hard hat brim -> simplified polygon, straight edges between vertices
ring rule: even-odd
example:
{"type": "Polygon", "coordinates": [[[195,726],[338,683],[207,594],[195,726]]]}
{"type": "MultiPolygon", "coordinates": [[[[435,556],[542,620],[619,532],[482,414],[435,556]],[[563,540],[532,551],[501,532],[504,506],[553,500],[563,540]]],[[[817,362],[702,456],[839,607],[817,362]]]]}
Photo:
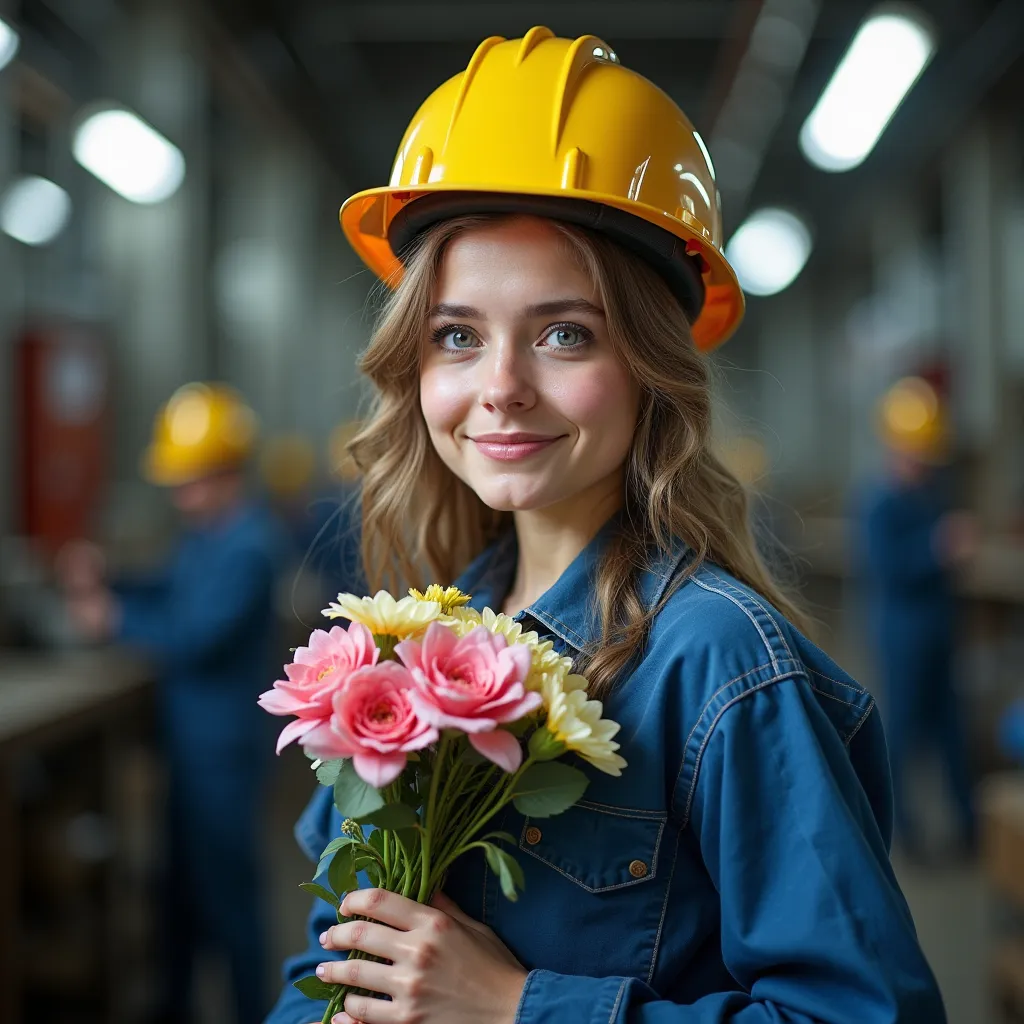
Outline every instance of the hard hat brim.
{"type": "MultiPolygon", "coordinates": [[[[348,241],[367,266],[390,287],[396,287],[402,277],[402,263],[392,246],[392,225],[398,219],[417,220],[407,208],[425,197],[460,194],[493,198],[493,204],[475,201],[472,208],[481,213],[490,206],[494,212],[508,212],[511,199],[538,198],[537,214],[557,218],[550,201],[600,206],[653,225],[684,243],[684,254],[700,262],[700,280],[703,287],[703,302],[692,325],[693,342],[703,351],[710,351],[730,337],[743,317],[745,299],[734,272],[697,220],[681,209],[678,218],[637,201],[575,189],[569,196],[562,190],[519,188],[507,192],[452,183],[437,183],[421,189],[389,186],[366,190],[350,197],[341,208],[339,221],[348,241]]],[[[675,277],[667,282],[682,303],[687,292],[681,290],[688,273],[686,261],[666,255],[661,245],[641,252],[664,277],[668,259],[675,268],[675,277]]],[[[633,233],[632,244],[612,230],[608,234],[638,252],[644,246],[642,230],[633,233]]],[[[431,219],[431,224],[457,214],[458,203],[431,219]]],[[[515,204],[524,212],[530,212],[528,201],[515,204]]],[[[590,224],[597,231],[607,230],[599,223],[590,224]]],[[[409,239],[403,237],[397,240],[406,245],[409,239]]],[[[437,210],[443,210],[446,204],[438,203],[437,210]]]]}

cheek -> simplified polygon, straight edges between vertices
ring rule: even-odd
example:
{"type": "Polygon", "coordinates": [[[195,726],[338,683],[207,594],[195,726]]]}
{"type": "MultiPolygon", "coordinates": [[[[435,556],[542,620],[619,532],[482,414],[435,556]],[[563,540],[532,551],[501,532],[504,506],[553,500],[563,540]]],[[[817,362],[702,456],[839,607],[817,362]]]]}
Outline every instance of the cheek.
{"type": "Polygon", "coordinates": [[[448,432],[462,421],[472,401],[471,391],[464,374],[451,373],[452,367],[436,366],[423,369],[420,379],[420,405],[425,421],[432,432],[448,432]]]}
{"type": "Polygon", "coordinates": [[[568,375],[549,391],[550,400],[566,419],[575,424],[583,433],[609,435],[623,433],[631,437],[637,419],[639,399],[637,389],[626,372],[618,366],[597,365],[579,367],[577,373],[568,375]]]}

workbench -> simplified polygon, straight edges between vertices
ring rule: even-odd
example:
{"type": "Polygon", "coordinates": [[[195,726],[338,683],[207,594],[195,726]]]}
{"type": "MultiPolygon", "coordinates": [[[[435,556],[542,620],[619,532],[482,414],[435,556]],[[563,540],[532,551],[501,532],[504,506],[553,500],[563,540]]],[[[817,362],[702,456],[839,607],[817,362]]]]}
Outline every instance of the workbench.
{"type": "Polygon", "coordinates": [[[15,1024],[28,1019],[121,1021],[131,1018],[122,1005],[136,952],[129,922],[148,898],[130,847],[133,825],[138,833],[138,809],[129,807],[138,773],[132,770],[140,750],[149,750],[153,672],[143,660],[119,649],[60,653],[0,651],[0,1024],[15,1024]]]}

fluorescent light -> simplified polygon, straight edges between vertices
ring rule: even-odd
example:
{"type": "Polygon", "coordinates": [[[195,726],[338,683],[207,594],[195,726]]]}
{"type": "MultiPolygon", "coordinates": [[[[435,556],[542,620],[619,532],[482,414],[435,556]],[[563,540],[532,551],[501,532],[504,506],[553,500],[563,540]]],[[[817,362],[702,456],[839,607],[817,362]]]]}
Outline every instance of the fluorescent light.
{"type": "Polygon", "coordinates": [[[16,55],[20,45],[20,38],[17,32],[4,20],[0,18],[0,69],[4,68],[16,55]]]}
{"type": "Polygon", "coordinates": [[[166,199],[176,191],[184,178],[185,162],[181,151],[131,111],[120,108],[106,108],[93,113],[82,122],[74,134],[73,153],[78,162],[112,189],[133,202],[149,204],[166,199]]]}
{"type": "Polygon", "coordinates": [[[49,243],[63,230],[70,216],[71,202],[67,192],[52,181],[38,176],[27,176],[13,182],[0,200],[0,230],[19,241],[32,246],[40,246],[49,243]]]}
{"type": "Polygon", "coordinates": [[[774,294],[787,288],[800,273],[810,254],[812,246],[811,234],[805,223],[791,212],[777,208],[763,208],[750,216],[736,231],[726,246],[725,254],[734,269],[744,290],[754,295],[763,296],[774,294]]]}
{"type": "Polygon", "coordinates": [[[858,166],[871,151],[897,109],[924,69],[934,52],[936,40],[928,27],[904,9],[881,10],[862,24],[821,96],[802,127],[799,144],[808,160],[823,170],[842,171],[858,166]]]}

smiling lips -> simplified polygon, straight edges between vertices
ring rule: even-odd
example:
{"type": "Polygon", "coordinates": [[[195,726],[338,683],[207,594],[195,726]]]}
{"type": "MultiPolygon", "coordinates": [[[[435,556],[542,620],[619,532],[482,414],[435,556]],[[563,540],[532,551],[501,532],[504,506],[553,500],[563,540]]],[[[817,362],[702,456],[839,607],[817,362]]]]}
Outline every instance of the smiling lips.
{"type": "Polygon", "coordinates": [[[561,437],[517,432],[512,433],[493,433],[478,435],[470,438],[481,454],[488,458],[498,461],[515,461],[527,458],[547,448],[561,437]]]}

